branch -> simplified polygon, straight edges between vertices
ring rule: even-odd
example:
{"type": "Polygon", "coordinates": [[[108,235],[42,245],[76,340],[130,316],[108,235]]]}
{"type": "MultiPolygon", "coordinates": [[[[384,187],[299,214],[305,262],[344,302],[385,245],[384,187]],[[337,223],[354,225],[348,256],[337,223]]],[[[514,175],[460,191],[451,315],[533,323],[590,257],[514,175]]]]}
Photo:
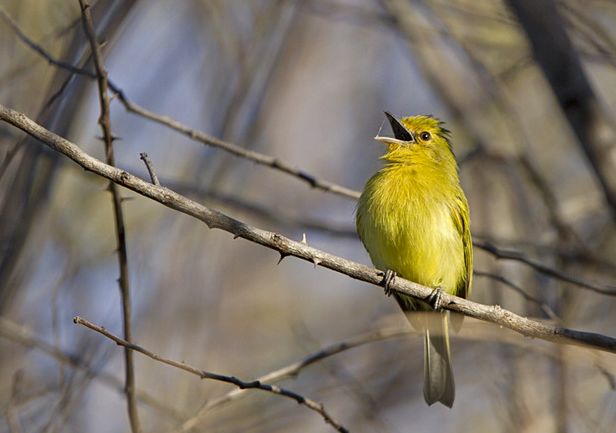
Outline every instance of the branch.
{"type": "Polygon", "coordinates": [[[161,184],[157,175],[154,169],[152,162],[147,153],[143,152],[141,153],[140,154],[140,159],[143,161],[150,176],[152,183],[157,186],[160,186],[161,184]]]}
{"type": "Polygon", "coordinates": [[[320,414],[324,420],[338,431],[342,433],[348,433],[348,430],[333,419],[325,409],[323,405],[290,390],[274,385],[263,383],[259,380],[249,381],[244,381],[236,377],[218,374],[199,369],[182,362],[171,360],[160,356],[142,347],[120,338],[111,333],[104,328],[78,316],[73,319],[74,323],[84,326],[99,333],[112,340],[117,344],[138,352],[154,360],[188,372],[197,376],[203,379],[208,379],[232,384],[241,389],[257,389],[279,395],[293,400],[320,414]]]}
{"type": "MultiPolygon", "coordinates": [[[[91,13],[90,6],[86,0],[79,0],[82,16],[82,20],[84,31],[90,43],[97,78],[100,108],[99,123],[102,129],[107,163],[111,166],[116,166],[113,145],[114,138],[112,134],[110,118],[110,102],[108,92],[108,75],[103,64],[101,51],[96,39],[91,13]]],[[[128,268],[128,258],[126,240],[126,234],[121,199],[118,187],[115,183],[110,182],[109,187],[112,197],[117,243],[118,262],[120,274],[118,282],[120,286],[124,337],[128,342],[132,341],[132,334],[131,325],[132,317],[128,268]]],[[[140,433],[141,429],[139,421],[135,391],[135,379],[133,355],[130,349],[126,348],[124,352],[125,358],[125,389],[127,400],[127,409],[132,433],[140,433]]]]}
{"type": "MultiPolygon", "coordinates": [[[[261,245],[278,252],[282,257],[293,256],[349,276],[353,278],[379,286],[383,283],[383,272],[378,270],[314,248],[302,242],[294,241],[279,234],[247,225],[243,222],[195,202],[165,187],[153,185],[123,170],[108,165],[85,153],[80,147],[37,124],[22,113],[7,108],[0,104],[0,119],[5,121],[29,134],[54,150],[67,156],[83,168],[175,210],[205,222],[210,229],[220,229],[242,238],[261,245]]],[[[444,293],[442,293],[443,308],[505,327],[529,337],[539,338],[556,343],[585,346],[616,354],[616,338],[596,333],[575,330],[527,319],[498,306],[489,306],[444,293]]],[[[428,300],[434,289],[397,277],[390,285],[391,290],[423,300],[428,300]]]]}

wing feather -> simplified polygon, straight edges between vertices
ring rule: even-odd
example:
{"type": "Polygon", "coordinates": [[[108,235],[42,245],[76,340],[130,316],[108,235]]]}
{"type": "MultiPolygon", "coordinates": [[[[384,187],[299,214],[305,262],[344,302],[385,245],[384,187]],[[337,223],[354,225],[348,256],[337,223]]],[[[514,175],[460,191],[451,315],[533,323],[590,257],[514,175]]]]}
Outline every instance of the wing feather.
{"type": "Polygon", "coordinates": [[[452,217],[455,226],[462,239],[462,244],[464,256],[465,271],[457,286],[456,295],[461,297],[466,298],[470,295],[472,283],[473,265],[473,259],[472,240],[470,231],[469,210],[467,200],[461,190],[456,196],[455,204],[452,208],[452,217]]]}

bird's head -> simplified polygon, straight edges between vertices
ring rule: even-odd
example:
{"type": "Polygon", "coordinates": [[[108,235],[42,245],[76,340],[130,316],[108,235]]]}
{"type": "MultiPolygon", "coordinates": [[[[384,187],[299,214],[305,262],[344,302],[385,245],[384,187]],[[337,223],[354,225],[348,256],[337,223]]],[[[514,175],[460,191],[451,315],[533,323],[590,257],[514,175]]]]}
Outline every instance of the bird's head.
{"type": "Polygon", "coordinates": [[[453,154],[449,140],[450,131],[445,129],[441,121],[431,116],[423,115],[410,116],[402,118],[399,120],[389,113],[385,112],[391,126],[394,137],[390,137],[378,135],[374,139],[388,146],[387,153],[382,157],[384,159],[396,162],[402,162],[416,158],[427,157],[436,161],[453,158],[453,154]]]}

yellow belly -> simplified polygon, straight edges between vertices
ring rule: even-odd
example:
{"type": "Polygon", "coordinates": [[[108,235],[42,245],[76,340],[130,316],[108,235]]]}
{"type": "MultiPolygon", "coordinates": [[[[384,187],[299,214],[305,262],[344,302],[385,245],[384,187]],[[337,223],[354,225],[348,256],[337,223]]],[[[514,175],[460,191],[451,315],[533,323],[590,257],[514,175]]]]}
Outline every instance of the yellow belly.
{"type": "Polygon", "coordinates": [[[414,169],[406,167],[395,171],[384,170],[376,174],[368,183],[359,203],[357,213],[357,229],[374,265],[381,270],[389,269],[395,271],[399,276],[429,287],[439,287],[449,293],[456,294],[460,282],[466,275],[462,237],[455,225],[452,215],[451,191],[459,186],[446,184],[418,176],[414,169]]]}

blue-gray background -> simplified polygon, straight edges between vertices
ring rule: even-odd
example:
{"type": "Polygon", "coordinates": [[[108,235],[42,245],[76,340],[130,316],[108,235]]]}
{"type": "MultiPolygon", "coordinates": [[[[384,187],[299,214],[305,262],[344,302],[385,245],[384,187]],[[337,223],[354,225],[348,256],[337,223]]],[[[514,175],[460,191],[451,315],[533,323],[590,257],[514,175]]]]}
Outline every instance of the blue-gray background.
{"type": "MultiPolygon", "coordinates": [[[[256,151],[276,156],[319,177],[359,190],[378,166],[382,147],[372,139],[384,122],[383,109],[399,115],[427,113],[447,121],[461,165],[461,178],[470,202],[473,235],[591,281],[614,282],[614,227],[596,180],[529,49],[519,24],[501,1],[248,0],[100,1],[93,6],[109,76],[131,100],[190,126],[256,151]],[[531,160],[537,181],[519,161],[531,160]],[[564,237],[558,223],[576,234],[564,237]]],[[[0,125],[0,189],[1,223],[0,432],[128,432],[125,397],[100,376],[123,377],[123,351],[103,337],[71,323],[77,314],[121,334],[121,314],[113,218],[106,183],[5,125],[0,125]],[[20,335],[40,339],[91,364],[94,376],[53,359],[37,346],[26,345],[20,335]]],[[[250,379],[289,364],[325,346],[371,330],[407,324],[396,305],[377,288],[289,257],[277,265],[278,254],[183,216],[123,189],[126,220],[135,341],[158,354],[216,372],[250,379]]],[[[417,335],[378,342],[332,357],[281,383],[324,404],[333,416],[353,432],[609,432],[616,420],[616,395],[609,382],[616,370],[613,357],[522,338],[508,331],[470,320],[453,343],[457,392],[455,408],[427,407],[422,398],[422,344],[417,335]]],[[[313,189],[297,179],[210,148],[124,110],[114,99],[111,118],[118,166],[148,178],[138,153],[147,151],[163,183],[250,224],[300,240],[304,232],[310,245],[366,264],[370,261],[353,231],[355,201],[313,189]]],[[[55,68],[21,42],[5,20],[0,20],[0,102],[31,116],[100,159],[105,158],[97,120],[99,109],[96,83],[55,68]]],[[[616,101],[616,6],[613,2],[564,0],[557,4],[607,117],[612,117],[616,101]]],[[[566,325],[615,335],[614,299],[553,281],[516,262],[499,260],[476,248],[476,270],[501,274],[553,308],[566,325]]],[[[232,390],[229,385],[204,381],[136,354],[137,387],[176,412],[176,418],[146,402],[138,404],[144,432],[172,432],[207,401],[232,390]]],[[[281,397],[254,391],[244,398],[208,412],[196,422],[195,432],[332,432],[318,415],[281,397]]],[[[2,0],[0,6],[30,38],[61,60],[91,68],[76,1],[2,0]]],[[[546,319],[544,312],[511,289],[491,279],[476,276],[472,299],[499,304],[521,314],[546,319]]]]}

